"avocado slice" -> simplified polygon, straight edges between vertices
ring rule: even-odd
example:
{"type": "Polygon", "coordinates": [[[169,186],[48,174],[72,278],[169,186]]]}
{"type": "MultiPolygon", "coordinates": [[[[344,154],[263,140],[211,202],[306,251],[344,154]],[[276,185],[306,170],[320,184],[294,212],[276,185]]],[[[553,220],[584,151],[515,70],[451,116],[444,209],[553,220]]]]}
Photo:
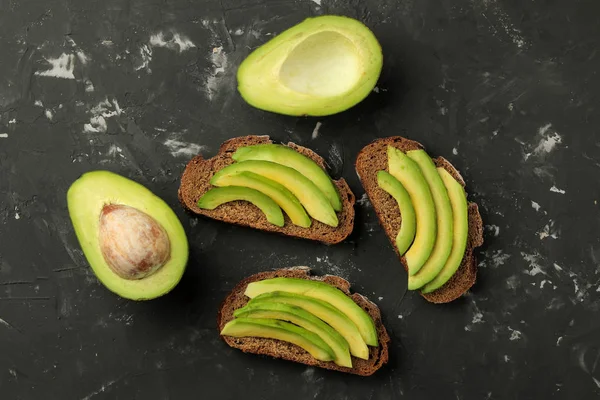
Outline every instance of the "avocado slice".
{"type": "Polygon", "coordinates": [[[437,233],[433,250],[429,258],[416,275],[409,276],[408,283],[408,289],[413,290],[418,289],[435,278],[444,266],[451,252],[453,240],[453,221],[452,210],[447,190],[441,178],[436,169],[435,165],[427,153],[423,150],[415,150],[407,152],[407,156],[414,160],[419,166],[430,188],[435,205],[437,226],[437,233]]]}
{"type": "Polygon", "coordinates": [[[413,242],[416,231],[416,217],[413,205],[409,194],[399,181],[387,172],[382,170],[377,172],[378,186],[392,196],[398,204],[402,220],[400,229],[396,237],[396,245],[398,252],[401,256],[405,253],[413,242]]]}
{"type": "Polygon", "coordinates": [[[341,199],[337,189],[328,175],[316,162],[293,149],[286,146],[274,144],[261,144],[249,146],[241,147],[231,156],[235,161],[258,160],[270,161],[293,168],[302,174],[314,183],[322,192],[327,197],[335,211],[342,211],[342,205],[341,199]]]}
{"type": "Polygon", "coordinates": [[[293,224],[306,228],[311,226],[311,220],[297,198],[287,189],[282,185],[274,181],[251,172],[241,172],[241,173],[230,175],[220,175],[216,180],[214,176],[210,183],[215,186],[222,187],[234,186],[247,187],[259,191],[272,199],[280,207],[286,212],[293,224]]]}
{"type": "Polygon", "coordinates": [[[252,282],[246,288],[245,295],[252,298],[264,293],[279,291],[293,293],[307,296],[327,302],[336,309],[345,315],[356,325],[365,343],[371,346],[378,346],[378,337],[374,322],[367,312],[360,307],[348,296],[340,290],[326,283],[317,281],[304,279],[279,277],[260,281],[252,282]]]}
{"type": "Polygon", "coordinates": [[[242,97],[251,105],[257,108],[282,114],[298,116],[304,115],[317,116],[331,115],[346,110],[363,100],[373,89],[380,75],[383,61],[382,50],[375,36],[366,26],[357,20],[345,17],[329,15],[309,18],[276,36],[265,44],[253,51],[241,64],[237,72],[238,89],[242,97]]]}
{"type": "Polygon", "coordinates": [[[410,195],[411,201],[415,210],[416,220],[416,231],[414,241],[404,256],[406,260],[409,276],[416,274],[422,267],[429,257],[434,247],[437,227],[436,222],[436,213],[435,206],[430,189],[419,167],[414,161],[401,151],[391,146],[388,146],[388,167],[389,173],[401,183],[410,195]]]}
{"type": "Polygon", "coordinates": [[[369,351],[367,346],[362,338],[359,330],[355,324],[342,312],[326,302],[315,298],[293,293],[278,291],[261,294],[250,300],[247,304],[252,306],[264,302],[286,304],[299,307],[330,325],[335,330],[345,339],[349,346],[350,353],[354,356],[366,360],[369,356],[369,351]]]}
{"type": "Polygon", "coordinates": [[[344,367],[352,368],[352,363],[348,344],[344,338],[333,328],[315,316],[301,308],[293,305],[264,301],[238,308],[234,313],[235,318],[260,318],[275,319],[290,322],[318,335],[332,350],[335,356],[334,361],[336,364],[344,367]]]}
{"type": "Polygon", "coordinates": [[[318,335],[303,328],[289,323],[272,319],[244,318],[237,318],[228,322],[222,329],[220,334],[224,336],[243,337],[256,337],[274,339],[280,340],[294,344],[305,350],[316,359],[322,361],[330,361],[334,359],[334,355],[331,349],[318,335]]]}
{"type": "Polygon", "coordinates": [[[281,209],[274,200],[257,190],[248,187],[234,186],[227,186],[225,187],[219,187],[210,189],[199,199],[197,204],[199,208],[212,210],[221,205],[228,202],[241,200],[250,202],[260,209],[265,215],[268,221],[273,224],[280,227],[284,226],[284,218],[281,209]]]}
{"type": "MultiPolygon", "coordinates": [[[[67,193],[68,211],[78,240],[88,262],[99,281],[111,291],[124,298],[135,300],[148,300],[164,295],[175,287],[183,275],[188,259],[188,241],[181,223],[174,212],[164,201],[140,184],[124,177],[108,171],[94,171],[83,174],[71,185],[67,193]],[[146,276],[127,279],[118,275],[107,261],[102,249],[101,232],[101,220],[104,213],[118,209],[126,210],[126,213],[143,216],[145,222],[149,221],[168,238],[168,254],[165,261],[154,271],[146,276]]],[[[127,235],[137,235],[140,231],[123,230],[121,238],[130,239],[127,235]]]]}
{"type": "Polygon", "coordinates": [[[333,227],[337,227],[338,223],[338,218],[333,208],[325,196],[314,183],[299,172],[292,168],[268,161],[256,160],[249,160],[232,164],[218,171],[213,177],[214,181],[219,181],[222,177],[236,174],[242,172],[252,172],[274,181],[282,185],[290,191],[300,202],[304,207],[309,215],[316,220],[333,227]]]}
{"type": "Polygon", "coordinates": [[[443,286],[454,274],[460,266],[463,259],[467,244],[468,234],[468,207],[465,190],[461,184],[455,180],[449,172],[440,167],[437,170],[447,190],[452,208],[454,232],[453,233],[453,240],[452,249],[447,261],[442,269],[435,278],[424,286],[421,291],[424,293],[429,293],[443,286]]]}

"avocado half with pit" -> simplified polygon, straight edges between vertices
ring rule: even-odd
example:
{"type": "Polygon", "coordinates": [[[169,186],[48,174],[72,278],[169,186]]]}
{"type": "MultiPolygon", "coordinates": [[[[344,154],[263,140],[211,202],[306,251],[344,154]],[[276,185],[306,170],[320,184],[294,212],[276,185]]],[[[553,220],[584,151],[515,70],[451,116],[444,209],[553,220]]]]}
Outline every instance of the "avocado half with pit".
{"type": "Polygon", "coordinates": [[[185,232],[175,213],[165,202],[139,183],[108,171],[92,171],[84,174],[72,184],[67,193],[68,210],[76,234],[85,256],[96,276],[108,289],[122,297],[134,300],[148,300],[164,295],[175,287],[183,275],[188,259],[188,243],[185,232]]]}
{"type": "Polygon", "coordinates": [[[248,103],[257,108],[282,114],[298,116],[324,116],[341,112],[359,103],[372,91],[380,75],[383,59],[381,47],[373,33],[362,23],[352,18],[328,15],[307,19],[278,35],[251,53],[240,65],[237,75],[239,92],[248,103]]]}

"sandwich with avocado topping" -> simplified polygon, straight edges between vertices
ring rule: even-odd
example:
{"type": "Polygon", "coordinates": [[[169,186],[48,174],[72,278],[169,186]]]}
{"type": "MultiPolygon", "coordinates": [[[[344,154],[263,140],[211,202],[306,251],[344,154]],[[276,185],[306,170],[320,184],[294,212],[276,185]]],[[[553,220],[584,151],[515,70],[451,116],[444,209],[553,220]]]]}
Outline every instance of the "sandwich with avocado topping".
{"type": "Polygon", "coordinates": [[[399,136],[375,140],[360,151],[355,164],[357,173],[377,215],[379,220],[408,274],[408,289],[418,291],[426,300],[436,303],[446,303],[454,300],[466,293],[476,281],[477,265],[474,249],[483,244],[483,225],[477,204],[467,201],[467,195],[464,189],[465,183],[459,172],[443,157],[431,158],[420,143],[399,136]]]}
{"type": "Polygon", "coordinates": [[[222,339],[230,346],[248,353],[259,354],[338,371],[365,376],[371,375],[387,363],[390,338],[382,322],[379,308],[365,297],[357,293],[350,294],[350,284],[342,278],[328,275],[321,277],[311,276],[308,267],[296,267],[255,274],[241,281],[229,294],[222,303],[218,313],[217,324],[222,339]]]}
{"type": "Polygon", "coordinates": [[[333,244],[341,242],[353,231],[355,196],[344,179],[333,180],[328,174],[324,159],[309,149],[292,143],[275,145],[267,136],[246,136],[230,139],[222,144],[217,155],[207,160],[198,155],[189,162],[182,175],[179,191],[180,202],[191,212],[225,222],[312,240],[333,244]]]}

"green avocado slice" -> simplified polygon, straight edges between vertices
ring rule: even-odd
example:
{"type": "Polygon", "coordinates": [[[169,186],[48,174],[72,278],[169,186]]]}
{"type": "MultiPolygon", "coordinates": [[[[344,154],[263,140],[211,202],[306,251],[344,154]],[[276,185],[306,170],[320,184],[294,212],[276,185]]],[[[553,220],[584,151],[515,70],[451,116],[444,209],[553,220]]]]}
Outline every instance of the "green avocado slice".
{"type": "Polygon", "coordinates": [[[282,208],[289,217],[293,224],[302,227],[307,228],[311,226],[311,220],[297,198],[287,189],[282,185],[274,181],[251,172],[241,172],[241,173],[229,175],[221,175],[217,178],[213,177],[211,180],[211,184],[218,187],[236,186],[245,187],[257,190],[269,197],[282,208]]]}
{"type": "Polygon", "coordinates": [[[257,190],[246,187],[236,186],[227,186],[225,187],[219,187],[210,189],[199,199],[197,204],[199,208],[211,210],[225,203],[241,200],[250,202],[260,209],[265,215],[269,222],[279,227],[284,227],[284,218],[280,207],[271,198],[257,190]]]}
{"type": "Polygon", "coordinates": [[[247,305],[255,305],[262,302],[279,303],[291,305],[299,307],[330,325],[335,330],[345,339],[349,346],[350,353],[354,356],[363,359],[368,359],[369,355],[369,351],[367,346],[361,336],[360,332],[356,326],[347,316],[327,302],[310,297],[298,294],[277,291],[262,294],[251,299],[247,305]]]}
{"type": "Polygon", "coordinates": [[[452,210],[447,190],[432,160],[424,150],[415,150],[407,152],[407,155],[416,162],[423,173],[431,190],[436,209],[437,231],[434,248],[429,258],[416,275],[409,276],[408,285],[408,290],[415,290],[420,288],[435,278],[444,266],[451,252],[453,239],[453,221],[452,210]]]}
{"type": "Polygon", "coordinates": [[[290,322],[318,335],[332,350],[335,356],[334,361],[336,364],[344,367],[352,368],[352,363],[348,344],[344,338],[334,329],[323,321],[300,307],[287,304],[263,301],[237,309],[234,313],[235,318],[260,318],[275,319],[290,322]]]}
{"type": "Polygon", "coordinates": [[[292,168],[268,161],[256,160],[249,160],[247,161],[237,162],[226,167],[217,172],[213,177],[216,181],[220,180],[224,176],[232,175],[242,172],[252,172],[274,181],[286,187],[300,202],[306,210],[309,215],[316,220],[333,227],[338,227],[338,218],[333,208],[324,194],[318,188],[315,184],[299,172],[292,168]]]}
{"type": "Polygon", "coordinates": [[[248,285],[245,292],[246,296],[253,298],[264,293],[279,291],[293,293],[307,296],[324,301],[328,303],[345,315],[357,326],[361,336],[366,344],[372,346],[378,346],[378,337],[374,322],[368,313],[359,306],[348,296],[340,290],[326,283],[317,281],[304,279],[279,277],[260,281],[252,282],[248,285]]]}
{"type": "Polygon", "coordinates": [[[453,216],[454,230],[452,249],[447,261],[443,268],[435,278],[424,286],[421,291],[424,293],[429,293],[441,287],[453,276],[460,266],[463,259],[467,244],[468,234],[468,207],[465,190],[461,184],[455,180],[449,172],[442,168],[436,168],[447,190],[451,204],[453,216]]]}
{"type": "Polygon", "coordinates": [[[294,344],[304,349],[316,359],[322,361],[332,361],[334,357],[333,351],[318,335],[303,328],[286,322],[272,319],[244,318],[237,318],[228,322],[222,329],[220,334],[224,336],[241,337],[255,337],[275,339],[280,340],[294,344]]]}
{"type": "Polygon", "coordinates": [[[141,184],[111,172],[99,170],[85,173],[72,184],[67,193],[68,210],[76,235],[87,260],[99,281],[111,291],[124,298],[135,300],[148,300],[164,295],[176,286],[184,273],[188,258],[188,241],[181,223],[171,208],[162,200],[141,184]],[[111,270],[102,253],[99,241],[100,216],[104,206],[112,204],[129,206],[146,214],[155,220],[166,231],[170,244],[170,256],[167,262],[155,272],[141,279],[123,279],[111,270]]]}
{"type": "Polygon", "coordinates": [[[381,47],[372,32],[363,24],[355,19],[339,16],[328,15],[307,19],[283,32],[255,50],[241,63],[237,73],[238,89],[242,97],[251,105],[257,108],[282,114],[298,116],[306,115],[317,116],[331,115],[346,110],[363,100],[373,89],[379,77],[382,68],[383,58],[381,47]]]}
{"type": "Polygon", "coordinates": [[[409,194],[399,181],[387,172],[382,170],[377,172],[378,186],[392,196],[398,204],[402,220],[400,229],[396,238],[396,245],[398,252],[401,256],[406,252],[414,240],[416,231],[416,217],[413,205],[409,194]]]}
{"type": "Polygon", "coordinates": [[[409,194],[413,206],[415,211],[416,221],[416,231],[413,243],[404,255],[406,260],[409,276],[416,274],[426,262],[434,248],[437,228],[436,221],[436,213],[434,201],[428,184],[419,167],[414,161],[401,151],[389,145],[387,149],[388,157],[388,167],[389,173],[401,183],[409,194]]]}
{"type": "Polygon", "coordinates": [[[240,147],[231,157],[238,162],[249,160],[261,160],[274,162],[295,169],[314,183],[322,192],[327,197],[335,211],[342,211],[342,203],[337,189],[328,175],[316,162],[293,149],[286,146],[274,144],[261,144],[249,146],[240,147]]]}

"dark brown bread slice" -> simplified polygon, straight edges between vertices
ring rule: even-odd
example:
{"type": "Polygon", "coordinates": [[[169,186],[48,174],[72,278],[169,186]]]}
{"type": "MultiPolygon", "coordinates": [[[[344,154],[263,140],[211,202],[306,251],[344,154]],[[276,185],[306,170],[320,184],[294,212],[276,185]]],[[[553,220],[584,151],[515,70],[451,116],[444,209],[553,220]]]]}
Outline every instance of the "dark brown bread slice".
{"type": "MultiPolygon", "coordinates": [[[[379,139],[364,147],[359,153],[355,165],[357,173],[383,227],[396,252],[395,240],[401,224],[401,216],[396,201],[378,186],[376,173],[380,170],[388,170],[387,151],[387,146],[390,145],[404,152],[424,148],[420,143],[401,137],[397,136],[379,139]]],[[[424,298],[433,303],[445,303],[455,300],[466,292],[476,282],[477,260],[472,251],[483,244],[483,223],[476,203],[469,202],[468,207],[469,234],[466,251],[461,265],[455,274],[444,286],[433,292],[426,294],[420,293],[424,298]]],[[[459,172],[445,158],[439,157],[433,160],[437,166],[445,169],[464,187],[465,183],[459,172]]],[[[402,264],[406,270],[405,257],[401,257],[402,264]]]]}
{"type": "MultiPolygon", "coordinates": [[[[205,159],[200,155],[193,158],[187,165],[182,175],[178,196],[181,203],[192,212],[229,223],[283,234],[296,237],[319,241],[329,244],[339,243],[349,236],[353,228],[355,213],[354,209],[355,197],[344,179],[334,181],[340,195],[343,207],[341,212],[337,213],[339,223],[336,229],[313,219],[310,228],[303,228],[292,224],[286,214],[284,227],[278,227],[268,222],[262,212],[257,208],[249,203],[242,201],[237,201],[224,204],[213,210],[201,210],[197,205],[199,198],[212,187],[210,180],[215,173],[235,161],[231,157],[238,147],[267,143],[272,143],[268,136],[247,136],[230,139],[222,144],[217,155],[209,159],[205,159]]],[[[321,157],[311,150],[289,142],[287,146],[312,159],[326,171],[325,162],[321,157]]]]}
{"type": "Polygon", "coordinates": [[[379,347],[369,347],[369,360],[364,360],[352,357],[353,368],[341,367],[332,362],[326,362],[318,361],[300,347],[289,343],[273,339],[253,338],[240,338],[225,336],[220,336],[229,346],[239,349],[247,353],[261,354],[318,367],[354,374],[365,376],[371,375],[388,362],[388,349],[390,338],[383,324],[379,308],[365,297],[356,293],[350,294],[350,286],[349,282],[340,277],[328,275],[321,277],[311,276],[309,267],[294,267],[286,269],[264,272],[253,275],[241,281],[224,300],[219,310],[217,318],[217,326],[220,332],[227,322],[233,319],[233,311],[247,304],[249,298],[244,295],[247,285],[252,282],[278,277],[290,277],[321,281],[338,288],[348,295],[373,318],[377,331],[379,343],[379,347]]]}

